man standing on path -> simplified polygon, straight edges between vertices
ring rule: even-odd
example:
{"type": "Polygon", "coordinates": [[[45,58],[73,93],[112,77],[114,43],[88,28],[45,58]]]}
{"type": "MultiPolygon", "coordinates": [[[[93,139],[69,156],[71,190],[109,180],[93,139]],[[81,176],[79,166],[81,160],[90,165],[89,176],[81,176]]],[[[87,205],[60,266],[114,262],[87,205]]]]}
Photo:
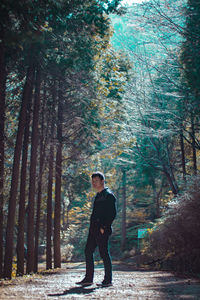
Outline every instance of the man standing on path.
{"type": "Polygon", "coordinates": [[[98,286],[108,286],[112,285],[112,266],[111,259],[108,248],[108,241],[112,231],[111,225],[116,216],[116,199],[112,192],[105,186],[105,179],[104,175],[100,172],[92,173],[92,184],[93,188],[97,191],[94,201],[92,214],[90,220],[90,225],[88,237],[85,249],[86,268],[86,272],[85,276],[83,280],[76,283],[85,286],[93,284],[94,268],[94,263],[93,254],[97,246],[98,246],[101,258],[103,259],[105,275],[103,282],[98,286]]]}

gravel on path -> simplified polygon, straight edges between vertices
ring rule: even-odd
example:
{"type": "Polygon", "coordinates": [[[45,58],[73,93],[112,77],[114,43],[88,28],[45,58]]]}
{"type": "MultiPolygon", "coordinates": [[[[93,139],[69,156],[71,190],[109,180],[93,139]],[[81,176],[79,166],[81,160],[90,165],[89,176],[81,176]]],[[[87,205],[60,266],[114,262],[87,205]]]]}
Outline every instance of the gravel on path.
{"type": "Polygon", "coordinates": [[[62,267],[62,269],[29,276],[20,277],[10,281],[0,281],[0,300],[30,300],[41,300],[46,299],[50,300],[77,299],[100,299],[105,300],[110,299],[121,300],[119,299],[145,300],[150,299],[155,300],[159,299],[162,300],[175,299],[200,300],[200,281],[192,278],[185,278],[178,277],[169,272],[140,270],[134,270],[128,266],[125,266],[121,264],[114,264],[113,269],[113,286],[105,288],[99,287],[95,283],[100,283],[103,279],[104,273],[102,265],[95,267],[95,273],[94,284],[84,288],[76,285],[75,282],[81,280],[84,276],[85,271],[84,264],[72,264],[62,267]]]}

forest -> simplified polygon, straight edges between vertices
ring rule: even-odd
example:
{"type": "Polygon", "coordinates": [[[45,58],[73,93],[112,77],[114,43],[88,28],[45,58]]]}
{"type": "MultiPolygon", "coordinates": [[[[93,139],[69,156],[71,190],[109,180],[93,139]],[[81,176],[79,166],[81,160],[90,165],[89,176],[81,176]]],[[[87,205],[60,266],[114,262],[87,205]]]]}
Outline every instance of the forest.
{"type": "Polygon", "coordinates": [[[199,182],[200,158],[200,2],[193,0],[148,0],[125,7],[120,0],[24,0],[20,1],[2,0],[0,6],[0,197],[0,278],[10,278],[38,272],[38,264],[44,261],[47,270],[61,267],[61,262],[84,261],[84,250],[95,191],[91,187],[91,174],[98,170],[105,174],[106,182],[117,198],[117,217],[114,222],[110,248],[113,259],[117,260],[142,256],[144,264],[157,269],[173,270],[198,274],[200,266],[200,191],[199,182]],[[142,229],[144,234],[139,236],[142,229]]]}

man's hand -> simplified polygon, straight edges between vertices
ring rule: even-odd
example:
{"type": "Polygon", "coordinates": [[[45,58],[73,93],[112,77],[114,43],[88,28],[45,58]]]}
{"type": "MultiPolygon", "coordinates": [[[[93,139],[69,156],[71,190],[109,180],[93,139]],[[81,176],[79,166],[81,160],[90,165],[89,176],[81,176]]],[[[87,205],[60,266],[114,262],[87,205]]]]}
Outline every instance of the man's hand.
{"type": "Polygon", "coordinates": [[[105,229],[101,228],[100,229],[101,234],[104,234],[104,230],[105,229]]]}

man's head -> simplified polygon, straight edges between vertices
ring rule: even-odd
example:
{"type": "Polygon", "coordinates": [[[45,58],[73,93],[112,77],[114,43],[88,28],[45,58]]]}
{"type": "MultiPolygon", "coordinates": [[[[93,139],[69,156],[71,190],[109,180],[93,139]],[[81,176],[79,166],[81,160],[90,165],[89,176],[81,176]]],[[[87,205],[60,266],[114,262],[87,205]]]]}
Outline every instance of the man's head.
{"type": "Polygon", "coordinates": [[[92,177],[92,185],[94,189],[98,192],[101,192],[104,188],[105,178],[103,173],[99,172],[94,172],[96,173],[93,173],[91,177],[92,177]]]}

